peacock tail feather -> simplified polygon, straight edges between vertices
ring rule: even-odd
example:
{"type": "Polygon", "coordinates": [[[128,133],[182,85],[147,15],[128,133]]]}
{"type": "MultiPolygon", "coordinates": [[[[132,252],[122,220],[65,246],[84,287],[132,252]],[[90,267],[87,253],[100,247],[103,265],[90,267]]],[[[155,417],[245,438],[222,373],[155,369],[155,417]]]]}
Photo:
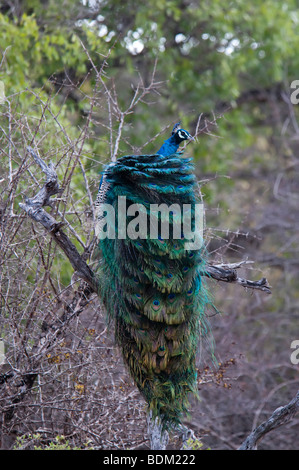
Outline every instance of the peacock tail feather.
{"type": "MultiPolygon", "coordinates": [[[[150,224],[158,221],[152,218],[151,208],[153,204],[175,205],[182,210],[185,204],[193,206],[199,202],[197,184],[191,159],[183,157],[180,152],[169,155],[158,154],[122,157],[107,167],[104,173],[97,201],[98,206],[103,203],[113,207],[115,218],[105,218],[102,213],[98,215],[98,228],[109,230],[109,224],[115,223],[114,238],[106,236],[99,239],[97,256],[99,261],[97,271],[100,282],[100,295],[107,311],[108,317],[114,323],[116,342],[122,351],[124,360],[134,381],[147,403],[154,417],[159,416],[165,426],[179,424],[183,414],[188,412],[188,398],[190,391],[197,396],[196,354],[199,338],[208,334],[209,324],[205,312],[205,306],[209,299],[208,291],[201,273],[205,270],[206,256],[204,245],[195,250],[186,249],[184,234],[177,238],[172,237],[181,216],[173,211],[170,218],[169,238],[163,238],[160,229],[156,238],[150,238],[150,224]],[[123,237],[122,220],[118,218],[120,209],[128,230],[133,215],[127,215],[132,204],[137,204],[143,219],[136,227],[141,231],[143,222],[147,220],[147,230],[142,237],[123,237]],[[125,202],[125,207],[119,207],[121,196],[125,202]]],[[[159,212],[156,216],[160,225],[163,218],[159,212]]]]}

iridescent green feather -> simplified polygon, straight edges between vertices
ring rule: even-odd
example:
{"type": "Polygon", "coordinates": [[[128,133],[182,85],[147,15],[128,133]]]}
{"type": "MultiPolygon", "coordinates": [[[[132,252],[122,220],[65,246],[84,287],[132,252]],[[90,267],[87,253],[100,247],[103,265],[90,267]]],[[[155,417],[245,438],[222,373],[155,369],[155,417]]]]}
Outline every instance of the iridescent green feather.
{"type": "MultiPolygon", "coordinates": [[[[185,238],[176,239],[150,238],[148,233],[145,239],[118,239],[118,222],[116,217],[115,240],[105,238],[99,241],[98,252],[99,263],[97,272],[100,282],[100,292],[110,320],[115,323],[115,336],[131,375],[153,414],[160,417],[165,426],[179,423],[183,413],[188,412],[188,396],[190,392],[197,394],[196,369],[195,360],[199,338],[208,334],[209,328],[205,312],[205,306],[208,301],[208,293],[201,275],[205,265],[205,251],[203,246],[197,250],[185,250],[185,238]]],[[[120,158],[114,165],[109,165],[105,172],[105,181],[106,187],[101,202],[112,205],[117,215],[118,211],[118,196],[126,196],[126,207],[132,204],[143,204],[149,220],[150,204],[178,204],[181,209],[184,203],[194,205],[197,201],[197,186],[191,159],[184,158],[181,154],[176,153],[170,156],[154,155],[128,156],[120,158]]],[[[127,223],[133,217],[127,217],[127,223]]]]}

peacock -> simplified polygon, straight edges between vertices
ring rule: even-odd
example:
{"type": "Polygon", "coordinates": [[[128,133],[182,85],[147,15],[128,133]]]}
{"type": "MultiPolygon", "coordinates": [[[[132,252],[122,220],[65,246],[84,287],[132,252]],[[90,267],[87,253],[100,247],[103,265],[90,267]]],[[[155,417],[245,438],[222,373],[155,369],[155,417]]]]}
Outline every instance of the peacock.
{"type": "Polygon", "coordinates": [[[123,358],[136,385],[145,399],[152,417],[158,417],[165,429],[180,425],[183,415],[188,412],[190,392],[197,395],[196,352],[200,336],[206,336],[209,328],[205,307],[208,300],[208,291],[202,276],[205,268],[206,256],[203,244],[195,249],[186,249],[186,237],[182,229],[182,209],[190,206],[192,225],[194,230],[194,208],[200,201],[198,187],[191,158],[185,158],[178,148],[183,141],[192,140],[192,136],[177,123],[174,127],[170,137],[154,155],[125,155],[107,166],[103,172],[96,201],[97,218],[96,229],[98,240],[97,258],[98,264],[96,272],[99,279],[100,296],[107,311],[108,319],[114,323],[115,339],[122,352],[123,358]],[[152,211],[158,206],[176,209],[168,211],[169,231],[163,234],[163,211],[152,211]],[[156,231],[151,230],[154,224],[156,231]]]}

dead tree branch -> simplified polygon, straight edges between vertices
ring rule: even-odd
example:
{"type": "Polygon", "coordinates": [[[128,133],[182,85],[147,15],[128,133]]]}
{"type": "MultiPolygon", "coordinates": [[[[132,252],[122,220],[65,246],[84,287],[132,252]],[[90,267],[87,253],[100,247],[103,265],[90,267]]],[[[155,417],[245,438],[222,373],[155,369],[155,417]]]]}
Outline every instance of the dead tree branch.
{"type": "Polygon", "coordinates": [[[220,281],[239,284],[245,288],[260,290],[268,294],[271,294],[271,287],[268,282],[266,278],[255,281],[248,280],[238,276],[236,270],[243,265],[251,262],[247,261],[243,261],[238,263],[214,265],[208,264],[203,274],[208,277],[220,281]]]}
{"type": "Polygon", "coordinates": [[[238,450],[257,450],[257,443],[269,432],[283,425],[292,420],[299,410],[299,392],[298,390],[296,397],[289,402],[289,404],[280,407],[275,410],[269,419],[265,421],[251,432],[250,434],[242,444],[238,450]]]}
{"type": "Polygon", "coordinates": [[[55,220],[54,217],[43,209],[44,206],[51,205],[50,201],[50,197],[61,192],[57,179],[57,175],[52,164],[46,165],[41,158],[39,158],[31,147],[26,148],[46,175],[46,182],[42,188],[34,197],[25,199],[25,203],[20,203],[20,207],[25,210],[29,217],[41,224],[49,233],[65,254],[75,270],[82,279],[87,282],[94,292],[98,292],[98,283],[92,271],[81,256],[75,246],[61,229],[64,224],[55,220]]]}

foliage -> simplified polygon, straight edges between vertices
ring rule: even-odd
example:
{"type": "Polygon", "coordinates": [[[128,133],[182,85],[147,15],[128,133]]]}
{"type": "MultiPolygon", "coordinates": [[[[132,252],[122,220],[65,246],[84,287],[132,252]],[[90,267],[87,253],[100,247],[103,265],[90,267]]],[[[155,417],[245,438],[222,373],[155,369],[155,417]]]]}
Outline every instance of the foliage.
{"type": "MultiPolygon", "coordinates": [[[[22,450],[29,447],[35,450],[83,450],[79,447],[72,447],[67,439],[62,435],[57,435],[54,440],[44,444],[42,435],[39,433],[31,434],[19,436],[17,438],[16,443],[14,446],[14,450],[22,450]]],[[[84,449],[93,450],[88,441],[84,447],[84,449]]]]}
{"type": "MultiPolygon", "coordinates": [[[[219,1],[194,3],[175,0],[161,0],[150,4],[141,4],[136,12],[132,1],[124,3],[119,0],[104,2],[85,2],[74,9],[73,1],[64,0],[64,8],[58,12],[57,1],[47,1],[48,8],[41,7],[40,2],[22,2],[17,18],[3,9],[0,19],[2,34],[1,48],[6,54],[2,75],[7,95],[22,91],[27,87],[47,88],[46,80],[53,76],[69,79],[78,85],[90,67],[80,41],[84,42],[97,65],[112,46],[109,58],[109,74],[114,77],[121,104],[125,103],[130,95],[131,83],[135,81],[135,68],[146,79],[155,59],[158,58],[157,73],[161,80],[168,81],[165,90],[154,106],[129,117],[128,140],[134,145],[144,143],[143,134],[151,135],[168,122],[170,116],[183,118],[185,127],[192,126],[199,113],[222,112],[226,107],[235,106],[236,102],[246,91],[270,87],[276,83],[288,83],[298,70],[297,35],[298,12],[295,0],[273,2],[269,0],[263,3],[256,1],[249,4],[235,0],[225,5],[219,1]]],[[[263,117],[261,112],[247,107],[225,115],[227,120],[219,122],[220,139],[202,139],[199,150],[204,172],[210,169],[210,155],[214,154],[212,171],[220,165],[221,170],[227,171],[232,160],[232,149],[248,147],[252,144],[254,127],[263,117]]],[[[87,77],[82,86],[87,91],[93,85],[87,77]]],[[[73,109],[73,97],[69,96],[65,105],[73,109]]]]}

